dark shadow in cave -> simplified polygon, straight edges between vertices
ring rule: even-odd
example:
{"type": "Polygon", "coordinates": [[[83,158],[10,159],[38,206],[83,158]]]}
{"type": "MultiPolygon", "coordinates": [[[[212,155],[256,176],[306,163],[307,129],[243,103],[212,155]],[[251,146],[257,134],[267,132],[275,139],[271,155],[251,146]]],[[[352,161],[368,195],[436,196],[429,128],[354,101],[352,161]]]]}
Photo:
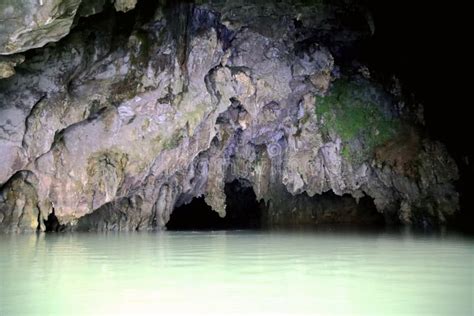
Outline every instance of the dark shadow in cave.
{"type": "Polygon", "coordinates": [[[378,212],[372,198],[368,196],[364,196],[358,201],[348,194],[341,196],[337,195],[330,191],[318,196],[315,196],[315,205],[316,215],[318,223],[322,224],[326,223],[331,224],[344,224],[359,225],[384,226],[388,220],[387,216],[378,212]]]}
{"type": "Polygon", "coordinates": [[[225,188],[226,198],[226,216],[222,218],[206,204],[203,197],[195,198],[188,204],[175,208],[166,226],[168,230],[213,230],[236,229],[257,229],[261,227],[261,214],[262,204],[257,202],[255,193],[247,180],[236,180],[231,183],[226,184],[225,188]]]}
{"type": "Polygon", "coordinates": [[[236,228],[249,228],[256,229],[262,227],[262,211],[264,207],[264,202],[262,201],[258,202],[250,182],[244,179],[240,179],[226,184],[225,188],[227,211],[227,219],[230,225],[236,228]]]}
{"type": "Polygon", "coordinates": [[[205,230],[224,229],[225,220],[219,216],[217,212],[213,211],[211,207],[206,204],[203,196],[198,198],[195,198],[188,204],[183,205],[174,209],[166,226],[168,230],[205,230]]]}
{"type": "Polygon", "coordinates": [[[378,212],[372,198],[368,196],[361,197],[357,203],[355,198],[348,194],[340,196],[330,191],[310,197],[307,193],[293,195],[286,191],[286,189],[282,189],[281,193],[275,196],[276,200],[269,201],[267,208],[263,209],[263,222],[266,228],[289,229],[312,228],[322,225],[328,225],[340,227],[383,227],[387,224],[393,223],[387,215],[378,212]]]}
{"type": "Polygon", "coordinates": [[[64,226],[60,224],[59,220],[58,219],[55,214],[55,210],[53,206],[52,211],[48,216],[46,220],[43,220],[43,222],[45,226],[45,232],[59,232],[63,230],[64,230],[64,226]]]}

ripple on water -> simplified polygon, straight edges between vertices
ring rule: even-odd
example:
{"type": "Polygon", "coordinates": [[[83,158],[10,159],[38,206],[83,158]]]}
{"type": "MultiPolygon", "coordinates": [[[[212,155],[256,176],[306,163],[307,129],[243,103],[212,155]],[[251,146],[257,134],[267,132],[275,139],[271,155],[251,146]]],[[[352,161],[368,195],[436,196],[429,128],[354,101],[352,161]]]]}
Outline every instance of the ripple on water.
{"type": "Polygon", "coordinates": [[[252,232],[223,232],[178,232],[119,234],[72,234],[0,236],[0,315],[53,314],[176,314],[249,314],[381,315],[472,315],[474,241],[460,238],[387,233],[375,233],[367,234],[330,232],[326,233],[252,232]]]}

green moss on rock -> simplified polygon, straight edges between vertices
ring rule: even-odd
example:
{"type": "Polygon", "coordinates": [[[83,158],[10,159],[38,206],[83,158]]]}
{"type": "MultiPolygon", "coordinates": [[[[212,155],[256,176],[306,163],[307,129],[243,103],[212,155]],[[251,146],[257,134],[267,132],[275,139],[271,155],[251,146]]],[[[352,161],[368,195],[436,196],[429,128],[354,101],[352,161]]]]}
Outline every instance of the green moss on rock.
{"type": "Polygon", "coordinates": [[[376,94],[368,83],[362,82],[355,82],[344,80],[339,80],[335,82],[328,95],[316,98],[316,105],[315,112],[322,126],[322,130],[328,135],[337,134],[343,142],[342,156],[354,162],[361,162],[371,157],[374,153],[375,148],[385,143],[396,135],[400,125],[398,120],[383,112],[382,108],[377,102],[376,94]],[[357,148],[353,145],[357,139],[363,144],[362,148],[357,148]]]}
{"type": "Polygon", "coordinates": [[[178,131],[175,131],[171,137],[163,140],[162,148],[165,150],[171,150],[177,148],[180,144],[184,137],[184,131],[178,131]]]}

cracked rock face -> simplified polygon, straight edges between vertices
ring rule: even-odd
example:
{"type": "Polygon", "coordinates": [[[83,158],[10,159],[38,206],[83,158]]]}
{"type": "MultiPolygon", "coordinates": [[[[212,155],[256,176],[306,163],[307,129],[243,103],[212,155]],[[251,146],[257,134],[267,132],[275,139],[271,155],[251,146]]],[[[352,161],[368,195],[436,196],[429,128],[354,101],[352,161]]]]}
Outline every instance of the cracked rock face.
{"type": "Polygon", "coordinates": [[[82,0],[55,0],[51,1],[37,0],[20,1],[14,0],[2,1],[0,8],[0,45],[0,54],[5,55],[25,51],[29,49],[44,46],[47,42],[57,41],[68,34],[73,22],[76,13],[82,0]]]}
{"type": "MultiPolygon", "coordinates": [[[[419,108],[406,103],[397,90],[370,79],[370,71],[353,63],[338,64],[359,41],[370,35],[371,25],[363,20],[366,13],[347,4],[338,6],[306,1],[262,5],[239,1],[171,2],[130,11],[124,19],[109,8],[100,15],[80,20],[70,33],[72,21],[81,1],[50,1],[47,8],[23,7],[14,9],[23,22],[33,18],[33,11],[50,21],[47,31],[38,24],[25,33],[19,24],[0,30],[2,53],[11,53],[37,47],[64,37],[60,42],[29,52],[28,58],[16,69],[16,74],[0,81],[0,231],[31,231],[44,228],[44,221],[54,210],[60,224],[74,230],[136,230],[164,228],[174,208],[201,196],[221,217],[226,215],[225,184],[238,180],[252,186],[258,200],[266,202],[265,220],[270,224],[321,222],[323,217],[312,211],[313,196],[331,191],[338,195],[350,194],[357,200],[365,196],[372,198],[377,209],[387,221],[418,225],[443,223],[458,209],[458,196],[452,183],[457,179],[457,167],[441,144],[423,137],[419,108]],[[337,22],[356,19],[337,19],[341,14],[360,18],[363,27],[337,22]],[[15,34],[33,34],[33,40],[15,34]],[[11,38],[23,39],[12,44],[11,38]]],[[[136,6],[136,1],[117,1],[113,2],[116,10],[127,11],[136,6]]],[[[83,10],[85,17],[103,9],[83,10]]]]}
{"type": "MultiPolygon", "coordinates": [[[[75,19],[81,16],[87,16],[101,11],[106,3],[106,0],[7,0],[3,0],[0,4],[0,55],[8,55],[43,46],[50,42],[55,42],[66,36],[70,31],[73,26],[75,19]]],[[[134,8],[136,4],[136,0],[116,0],[113,2],[116,10],[126,12],[134,8]]]]}

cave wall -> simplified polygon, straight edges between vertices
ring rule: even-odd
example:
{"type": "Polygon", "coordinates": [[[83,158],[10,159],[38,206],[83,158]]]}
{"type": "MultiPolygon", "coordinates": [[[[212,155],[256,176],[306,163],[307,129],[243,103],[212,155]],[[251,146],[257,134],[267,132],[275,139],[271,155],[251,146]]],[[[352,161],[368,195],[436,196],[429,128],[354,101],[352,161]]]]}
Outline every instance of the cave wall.
{"type": "MultiPolygon", "coordinates": [[[[130,2],[118,8],[107,2],[86,14],[73,15],[74,22],[52,41],[48,36],[18,51],[53,43],[23,53],[24,61],[13,65],[10,60],[18,57],[17,51],[1,51],[14,71],[0,81],[0,151],[2,158],[0,172],[0,231],[30,231],[45,228],[43,222],[54,209],[60,224],[72,230],[129,230],[164,229],[174,208],[201,196],[222,218],[226,213],[225,184],[242,178],[250,184],[257,198],[270,206],[267,218],[291,218],[283,215],[301,211],[297,217],[304,222],[315,202],[310,198],[329,191],[339,196],[346,194],[356,199],[371,197],[378,211],[391,221],[409,224],[444,224],[458,210],[458,196],[453,183],[458,177],[457,166],[442,144],[425,137],[422,106],[407,101],[397,80],[379,83],[368,67],[353,58],[358,45],[373,34],[373,22],[368,11],[361,5],[347,1],[308,1],[258,2],[216,0],[191,2],[184,1],[130,2]]],[[[48,32],[56,34],[57,25],[48,32]]],[[[0,29],[2,36],[10,33],[0,29]]]]}

